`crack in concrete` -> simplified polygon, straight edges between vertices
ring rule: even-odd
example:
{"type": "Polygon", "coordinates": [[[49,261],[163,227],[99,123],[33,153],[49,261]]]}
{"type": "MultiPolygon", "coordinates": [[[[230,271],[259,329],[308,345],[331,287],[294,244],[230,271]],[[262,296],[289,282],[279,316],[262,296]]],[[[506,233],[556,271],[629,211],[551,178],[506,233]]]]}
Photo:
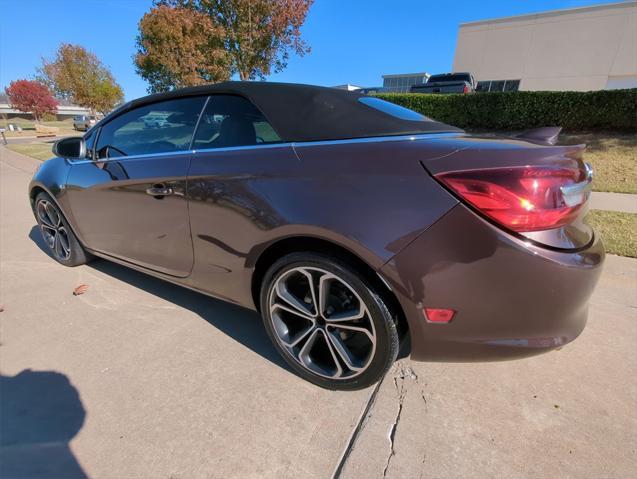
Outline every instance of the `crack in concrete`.
{"type": "MultiPolygon", "coordinates": [[[[393,380],[395,389],[397,394],[398,404],[397,412],[394,420],[390,427],[388,434],[389,451],[383,472],[383,478],[387,478],[387,474],[392,458],[396,455],[395,444],[395,440],[396,434],[401,418],[407,391],[406,380],[410,380],[420,386],[420,395],[425,405],[425,411],[427,411],[427,401],[424,392],[424,388],[420,385],[418,376],[411,366],[407,363],[403,361],[398,361],[394,368],[393,380]]],[[[424,455],[423,462],[424,464],[424,455]]]]}
{"type": "MultiPolygon", "coordinates": [[[[398,401],[398,407],[397,412],[388,432],[389,452],[383,471],[383,478],[386,478],[392,458],[396,454],[395,445],[395,441],[396,435],[403,411],[404,403],[408,390],[407,381],[411,381],[418,385],[420,389],[420,396],[425,406],[425,412],[427,412],[427,401],[424,390],[424,386],[420,384],[419,378],[417,374],[410,365],[407,360],[400,360],[392,368],[390,373],[377,384],[370,395],[362,413],[354,428],[347,444],[343,451],[332,476],[332,479],[336,479],[340,478],[347,462],[367,424],[373,415],[372,411],[380,388],[385,379],[392,378],[397,395],[398,401]]],[[[425,455],[423,455],[422,464],[425,462],[425,455]]]]}
{"type": "Polygon", "coordinates": [[[395,418],[391,426],[388,434],[389,448],[389,454],[387,458],[383,472],[383,478],[386,478],[387,472],[392,458],[395,454],[394,441],[398,425],[400,421],[404,403],[405,392],[404,381],[404,376],[400,376],[400,388],[398,384],[399,380],[396,376],[393,377],[394,385],[398,395],[398,410],[395,418]]]}

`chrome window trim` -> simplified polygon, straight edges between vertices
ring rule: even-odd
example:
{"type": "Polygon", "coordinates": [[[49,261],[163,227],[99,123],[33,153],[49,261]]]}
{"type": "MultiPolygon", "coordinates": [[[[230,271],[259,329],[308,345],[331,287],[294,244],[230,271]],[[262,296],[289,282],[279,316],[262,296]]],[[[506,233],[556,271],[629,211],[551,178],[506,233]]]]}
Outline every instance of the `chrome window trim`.
{"type": "Polygon", "coordinates": [[[189,144],[189,150],[193,149],[194,142],[200,125],[200,123],[206,108],[210,100],[211,96],[210,95],[205,98],[202,109],[201,109],[196,122],[195,127],[192,134],[191,140],[189,144]]]}
{"type": "Polygon", "coordinates": [[[299,142],[291,142],[294,147],[316,146],[329,145],[365,143],[401,141],[412,141],[426,139],[433,139],[451,137],[462,135],[465,134],[461,132],[445,132],[441,133],[426,133],[407,135],[369,137],[346,139],[299,142]]]}
{"type": "Polygon", "coordinates": [[[95,160],[90,159],[86,160],[73,161],[73,164],[100,163],[105,163],[115,161],[121,161],[143,159],[159,158],[163,157],[172,156],[180,156],[188,154],[193,154],[195,150],[179,150],[177,151],[135,155],[106,158],[95,160]]]}
{"type": "Polygon", "coordinates": [[[280,148],[291,147],[296,148],[303,147],[337,145],[346,144],[369,143],[388,142],[409,141],[455,137],[465,134],[460,132],[448,132],[446,133],[439,133],[373,137],[318,141],[296,142],[288,142],[261,144],[230,147],[183,150],[171,152],[167,152],[116,157],[97,160],[82,160],[73,162],[73,164],[96,163],[101,163],[113,161],[121,161],[162,157],[189,154],[220,152],[227,152],[260,149],[280,148]]]}

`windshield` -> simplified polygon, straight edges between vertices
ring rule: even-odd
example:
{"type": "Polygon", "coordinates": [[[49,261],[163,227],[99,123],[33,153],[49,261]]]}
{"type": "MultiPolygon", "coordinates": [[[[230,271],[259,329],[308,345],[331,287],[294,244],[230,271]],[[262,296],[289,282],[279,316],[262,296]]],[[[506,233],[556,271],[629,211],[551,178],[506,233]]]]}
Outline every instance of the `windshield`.
{"type": "Polygon", "coordinates": [[[471,83],[471,78],[469,74],[463,73],[458,73],[454,74],[449,74],[433,75],[428,79],[427,83],[440,82],[445,82],[458,81],[456,82],[465,81],[471,83]]]}

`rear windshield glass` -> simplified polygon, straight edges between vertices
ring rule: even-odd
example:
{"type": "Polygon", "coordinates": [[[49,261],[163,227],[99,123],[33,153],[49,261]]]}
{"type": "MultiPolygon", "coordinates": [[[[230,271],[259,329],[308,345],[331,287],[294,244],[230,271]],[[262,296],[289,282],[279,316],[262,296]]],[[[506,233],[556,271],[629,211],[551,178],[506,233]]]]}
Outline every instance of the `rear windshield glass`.
{"type": "Polygon", "coordinates": [[[420,113],[387,101],[372,97],[361,97],[358,101],[366,105],[384,113],[403,120],[418,121],[433,121],[420,113]]]}
{"type": "Polygon", "coordinates": [[[443,75],[434,75],[429,78],[428,82],[441,82],[462,81],[471,82],[470,75],[466,74],[445,74],[443,75]]]}

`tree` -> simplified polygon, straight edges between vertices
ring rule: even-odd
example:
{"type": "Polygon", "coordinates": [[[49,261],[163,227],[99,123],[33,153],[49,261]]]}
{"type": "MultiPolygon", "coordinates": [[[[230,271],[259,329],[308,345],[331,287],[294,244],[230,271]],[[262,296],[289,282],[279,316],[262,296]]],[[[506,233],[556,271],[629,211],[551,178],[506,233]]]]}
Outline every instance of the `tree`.
{"type": "Polygon", "coordinates": [[[81,46],[62,43],[59,48],[53,61],[43,60],[43,64],[39,72],[39,80],[48,85],[60,97],[69,100],[78,105],[89,108],[94,112],[106,113],[123,100],[123,92],[121,88],[116,82],[108,68],[102,64],[96,55],[81,46]]]}
{"type": "Polygon", "coordinates": [[[137,39],[137,53],[134,58],[136,70],[149,84],[149,92],[159,92],[177,88],[227,80],[230,76],[230,57],[224,49],[222,28],[214,23],[210,17],[200,12],[191,9],[178,7],[172,8],[165,5],[161,5],[153,8],[143,16],[139,24],[140,33],[137,39]]]}
{"type": "MultiPolygon", "coordinates": [[[[264,78],[271,73],[281,71],[286,67],[291,51],[301,56],[311,50],[301,38],[300,29],[314,0],[155,0],[155,8],[167,7],[166,13],[174,23],[173,29],[185,29],[183,18],[175,12],[186,10],[199,14],[198,19],[203,15],[209,18],[212,28],[207,30],[209,41],[202,53],[210,60],[219,54],[219,48],[223,49],[229,57],[229,73],[238,73],[241,80],[264,78]]],[[[184,54],[184,51],[167,45],[162,56],[154,55],[147,60],[152,67],[145,78],[149,78],[152,74],[161,76],[167,62],[165,58],[184,54]]],[[[214,77],[205,78],[198,72],[201,82],[215,81],[214,77]]],[[[188,55],[195,55],[197,48],[187,48],[188,55]]],[[[169,80],[164,86],[173,87],[178,86],[169,80]]],[[[140,23],[140,38],[144,38],[144,32],[140,23]]]]}
{"type": "Polygon", "coordinates": [[[57,109],[58,103],[45,85],[37,81],[21,80],[11,82],[9,86],[5,89],[11,107],[25,113],[32,113],[36,123],[39,122],[43,115],[47,113],[56,113],[57,109]]]}

